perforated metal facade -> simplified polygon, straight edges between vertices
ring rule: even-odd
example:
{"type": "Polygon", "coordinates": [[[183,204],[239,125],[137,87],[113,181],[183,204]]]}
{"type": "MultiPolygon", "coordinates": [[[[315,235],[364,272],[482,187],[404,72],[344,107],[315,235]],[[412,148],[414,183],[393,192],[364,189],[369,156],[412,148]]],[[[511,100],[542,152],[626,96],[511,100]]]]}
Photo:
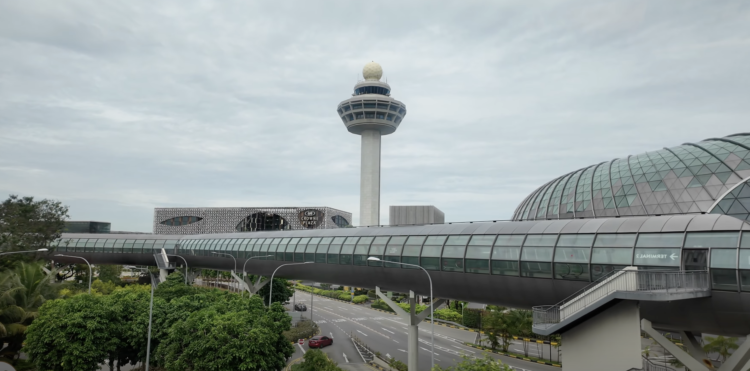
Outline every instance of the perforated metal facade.
{"type": "Polygon", "coordinates": [[[533,220],[676,214],[701,213],[709,212],[717,201],[732,188],[750,177],[750,132],[719,138],[712,138],[696,143],[691,143],[592,165],[564,175],[547,183],[528,196],[515,211],[513,220],[533,220]]]}

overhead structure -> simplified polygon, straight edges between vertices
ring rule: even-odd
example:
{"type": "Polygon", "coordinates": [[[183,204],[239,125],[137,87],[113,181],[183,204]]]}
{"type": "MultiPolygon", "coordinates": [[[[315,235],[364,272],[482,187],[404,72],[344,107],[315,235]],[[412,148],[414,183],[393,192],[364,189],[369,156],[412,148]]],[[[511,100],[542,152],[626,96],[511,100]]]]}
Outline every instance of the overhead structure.
{"type": "Polygon", "coordinates": [[[394,99],[390,95],[391,89],[388,83],[380,81],[383,73],[381,66],[373,61],[364,66],[362,74],[365,79],[356,84],[351,98],[341,102],[338,106],[337,111],[348,131],[361,136],[361,167],[360,190],[360,215],[359,226],[380,225],[380,178],[381,136],[394,133],[406,114],[406,108],[403,103],[394,99]]]}

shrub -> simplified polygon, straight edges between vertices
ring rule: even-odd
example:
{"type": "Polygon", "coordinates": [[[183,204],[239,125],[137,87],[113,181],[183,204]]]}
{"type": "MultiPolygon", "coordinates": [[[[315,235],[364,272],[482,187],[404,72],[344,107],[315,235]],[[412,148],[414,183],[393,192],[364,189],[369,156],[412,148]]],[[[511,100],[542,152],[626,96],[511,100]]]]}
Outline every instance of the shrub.
{"type": "Polygon", "coordinates": [[[316,334],[318,327],[314,322],[307,320],[299,322],[288,330],[283,332],[283,336],[290,342],[296,342],[298,339],[307,338],[316,334]]]}
{"type": "Polygon", "coordinates": [[[480,328],[480,321],[481,311],[477,309],[465,308],[463,315],[463,324],[468,327],[473,328],[480,328]]]}
{"type": "Polygon", "coordinates": [[[351,299],[351,295],[347,293],[343,293],[345,294],[340,294],[338,297],[338,299],[346,301],[350,301],[351,299]]]}
{"type": "Polygon", "coordinates": [[[360,296],[355,296],[353,299],[353,303],[358,304],[360,304],[365,302],[368,300],[368,296],[366,295],[358,295],[360,296]]]}
{"type": "Polygon", "coordinates": [[[437,319],[440,319],[453,322],[461,322],[462,318],[461,314],[450,309],[444,308],[446,309],[440,309],[435,311],[434,314],[437,319]]]}

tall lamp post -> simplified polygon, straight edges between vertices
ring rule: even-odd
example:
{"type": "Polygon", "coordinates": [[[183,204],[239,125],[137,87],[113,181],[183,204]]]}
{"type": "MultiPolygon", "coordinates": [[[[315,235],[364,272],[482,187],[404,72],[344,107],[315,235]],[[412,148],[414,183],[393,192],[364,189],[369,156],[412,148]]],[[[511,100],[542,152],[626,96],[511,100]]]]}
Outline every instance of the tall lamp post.
{"type": "Polygon", "coordinates": [[[246,273],[245,268],[248,261],[252,259],[269,257],[273,257],[275,255],[268,255],[264,256],[257,256],[248,258],[243,265],[243,279],[245,279],[246,275],[246,273]]]}
{"type": "Polygon", "coordinates": [[[187,285],[188,266],[188,264],[185,258],[179,255],[173,254],[167,254],[167,256],[171,256],[181,258],[185,264],[185,284],[187,285]]]}
{"type": "Polygon", "coordinates": [[[273,281],[272,281],[275,274],[281,267],[295,265],[310,264],[315,262],[310,261],[308,262],[283,264],[276,268],[272,274],[271,279],[270,277],[271,283],[270,281],[269,298],[268,306],[270,310],[270,308],[272,300],[272,295],[273,281]]]}
{"type": "MultiPolygon", "coordinates": [[[[236,272],[237,270],[237,263],[236,259],[233,255],[226,253],[212,252],[212,254],[229,256],[233,259],[235,264],[235,268],[233,272],[236,272]]],[[[218,269],[217,271],[217,284],[218,282],[218,269]]]]}
{"type": "Polygon", "coordinates": [[[465,325],[464,316],[465,303],[461,303],[462,309],[462,325],[466,326],[465,325]]]}
{"type": "Polygon", "coordinates": [[[149,318],[148,332],[147,347],[146,366],[145,370],[148,371],[150,366],[150,345],[151,335],[152,319],[153,309],[154,287],[154,279],[153,275],[149,272],[147,268],[143,268],[132,266],[126,266],[125,268],[144,271],[149,273],[151,280],[151,285],[152,285],[150,301],[149,318]]]}
{"type": "MultiPolygon", "coordinates": [[[[418,265],[411,264],[399,262],[385,261],[386,264],[390,263],[397,264],[414,267],[421,269],[424,271],[428,278],[430,286],[430,303],[431,333],[431,357],[432,365],[431,369],[435,368],[434,367],[434,321],[435,323],[433,301],[434,301],[433,294],[433,290],[431,278],[429,272],[422,267],[418,265]]],[[[367,261],[381,261],[381,259],[376,257],[368,257],[367,261]]]]}
{"type": "Polygon", "coordinates": [[[0,256],[5,255],[15,254],[24,253],[28,253],[45,252],[50,251],[46,248],[39,248],[41,249],[34,250],[18,251],[12,252],[0,253],[0,256]]]}
{"type": "Polygon", "coordinates": [[[85,261],[88,266],[90,271],[89,278],[88,293],[91,294],[92,271],[92,269],[91,265],[85,258],[77,256],[72,256],[60,254],[56,254],[55,256],[60,257],[64,257],[81,259],[85,261]]]}

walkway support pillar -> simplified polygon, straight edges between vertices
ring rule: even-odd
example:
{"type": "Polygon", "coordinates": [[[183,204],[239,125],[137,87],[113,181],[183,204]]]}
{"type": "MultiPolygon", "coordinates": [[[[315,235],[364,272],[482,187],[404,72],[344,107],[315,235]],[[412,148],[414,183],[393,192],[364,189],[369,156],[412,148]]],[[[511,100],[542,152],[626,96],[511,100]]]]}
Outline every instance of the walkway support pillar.
{"type": "Polygon", "coordinates": [[[588,371],[641,369],[642,364],[639,322],[640,318],[638,301],[625,300],[605,309],[562,333],[562,341],[564,345],[565,359],[563,363],[563,371],[588,371]]]}
{"type": "Polygon", "coordinates": [[[160,282],[165,282],[167,278],[168,274],[168,273],[167,269],[159,269],[159,272],[160,282]]]}
{"type": "Polygon", "coordinates": [[[258,275],[255,283],[245,277],[245,279],[241,278],[233,272],[231,272],[232,277],[240,284],[241,289],[249,293],[249,298],[256,294],[258,291],[271,281],[267,279],[262,281],[264,277],[258,275]]]}
{"type": "MultiPolygon", "coordinates": [[[[409,371],[418,371],[418,352],[419,348],[418,331],[418,325],[429,315],[430,311],[425,310],[418,314],[416,312],[416,296],[413,291],[409,291],[409,304],[410,310],[408,313],[389,298],[381,292],[380,288],[376,286],[376,295],[387,304],[398,316],[407,321],[408,329],[408,360],[407,365],[409,371]]],[[[432,302],[433,307],[440,307],[445,301],[444,299],[437,299],[432,302]]]]}

